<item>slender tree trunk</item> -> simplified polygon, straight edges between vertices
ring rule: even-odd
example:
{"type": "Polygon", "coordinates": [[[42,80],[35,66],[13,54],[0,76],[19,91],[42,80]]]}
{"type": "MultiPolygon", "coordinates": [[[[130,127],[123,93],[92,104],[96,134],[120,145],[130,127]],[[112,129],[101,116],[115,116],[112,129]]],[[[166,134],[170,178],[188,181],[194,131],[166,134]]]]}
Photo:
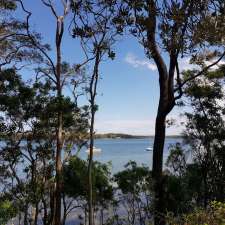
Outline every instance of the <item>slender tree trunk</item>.
{"type": "Polygon", "coordinates": [[[57,137],[57,141],[56,160],[56,181],[55,200],[55,225],[60,225],[61,223],[61,202],[62,184],[62,164],[61,160],[62,142],[62,112],[58,112],[58,126],[57,137]]]}
{"type": "Polygon", "coordinates": [[[88,172],[88,188],[89,186],[88,194],[89,200],[88,198],[89,214],[89,225],[93,225],[93,215],[94,217],[93,208],[93,192],[92,175],[93,157],[94,138],[94,114],[95,116],[94,107],[94,100],[92,100],[91,120],[90,129],[90,138],[89,155],[88,172]]]}
{"type": "Polygon", "coordinates": [[[101,53],[101,49],[99,48],[97,48],[96,56],[93,73],[91,79],[89,92],[90,94],[91,113],[90,132],[90,140],[89,153],[88,172],[88,196],[89,216],[89,225],[94,225],[94,219],[93,200],[93,188],[92,177],[93,157],[94,137],[94,127],[96,108],[95,103],[95,99],[97,92],[97,87],[99,74],[98,72],[100,60],[101,53]]]}
{"type": "Polygon", "coordinates": [[[39,203],[37,203],[35,208],[35,212],[34,225],[37,225],[38,221],[39,209],[39,203]]]}
{"type": "Polygon", "coordinates": [[[19,225],[21,225],[21,213],[19,213],[19,218],[18,219],[19,225]]]}
{"type": "Polygon", "coordinates": [[[56,42],[57,62],[56,67],[57,91],[57,95],[59,107],[58,116],[57,121],[58,119],[57,130],[57,134],[56,159],[56,180],[55,201],[55,206],[54,221],[54,225],[61,225],[61,204],[62,184],[62,162],[61,157],[63,142],[63,134],[62,136],[63,130],[63,113],[61,107],[62,90],[61,81],[61,43],[63,32],[63,22],[59,20],[58,20],[57,24],[56,35],[56,42]]]}
{"type": "Polygon", "coordinates": [[[32,216],[31,221],[30,225],[31,223],[31,225],[35,225],[35,223],[36,211],[35,206],[34,208],[32,205],[31,210],[32,215],[30,216],[32,216]]]}
{"type": "Polygon", "coordinates": [[[28,205],[25,206],[24,219],[24,225],[29,225],[28,222],[28,205]]]}
{"type": "Polygon", "coordinates": [[[84,210],[85,216],[85,225],[87,225],[87,212],[86,205],[84,210]]]}
{"type": "Polygon", "coordinates": [[[202,174],[203,178],[204,192],[204,202],[203,200],[204,207],[206,210],[208,203],[209,196],[208,189],[207,174],[206,170],[207,172],[207,169],[203,166],[202,174]]]}
{"type": "Polygon", "coordinates": [[[102,204],[101,211],[100,212],[101,216],[101,220],[100,224],[103,225],[104,225],[104,213],[103,202],[102,204]]]}
{"type": "Polygon", "coordinates": [[[63,192],[63,198],[62,196],[63,200],[63,216],[62,225],[65,225],[67,216],[67,209],[65,195],[63,192]]]}
{"type": "Polygon", "coordinates": [[[48,217],[47,212],[47,205],[45,201],[45,206],[46,212],[45,210],[46,215],[45,213],[46,217],[46,224],[54,224],[54,220],[55,208],[55,186],[53,186],[52,188],[51,186],[50,195],[50,217],[48,220],[47,217],[48,217]]]}
{"type": "MultiPolygon", "coordinates": [[[[43,225],[48,225],[48,211],[46,202],[44,198],[42,198],[43,207],[44,213],[42,221],[43,221],[43,225]]],[[[51,207],[51,203],[50,205],[50,207],[51,207]]],[[[51,210],[50,208],[50,213],[51,211],[51,210]]],[[[52,213],[49,214],[52,215],[52,213]]],[[[51,194],[50,197],[51,199],[51,194]]],[[[51,202],[51,200],[49,201],[51,202]]]]}

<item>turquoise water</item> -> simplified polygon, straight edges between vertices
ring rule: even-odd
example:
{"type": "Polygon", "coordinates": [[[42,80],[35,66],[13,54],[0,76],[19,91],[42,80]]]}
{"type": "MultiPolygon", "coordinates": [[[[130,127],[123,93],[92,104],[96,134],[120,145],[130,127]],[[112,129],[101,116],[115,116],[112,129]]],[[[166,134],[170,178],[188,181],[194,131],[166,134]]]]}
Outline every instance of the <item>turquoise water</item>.
{"type": "MultiPolygon", "coordinates": [[[[139,166],[143,164],[151,168],[152,164],[152,151],[146,151],[146,147],[153,147],[153,138],[145,138],[141,139],[97,139],[95,142],[95,148],[101,148],[102,152],[100,153],[94,154],[94,160],[96,160],[104,163],[111,162],[112,164],[112,172],[114,173],[122,170],[125,164],[131,160],[136,161],[139,166]]],[[[164,163],[169,153],[168,147],[172,144],[179,142],[183,142],[181,138],[167,138],[165,142],[164,155],[164,163]]],[[[79,154],[80,158],[87,159],[88,154],[84,151],[87,149],[83,148],[79,154]]]]}

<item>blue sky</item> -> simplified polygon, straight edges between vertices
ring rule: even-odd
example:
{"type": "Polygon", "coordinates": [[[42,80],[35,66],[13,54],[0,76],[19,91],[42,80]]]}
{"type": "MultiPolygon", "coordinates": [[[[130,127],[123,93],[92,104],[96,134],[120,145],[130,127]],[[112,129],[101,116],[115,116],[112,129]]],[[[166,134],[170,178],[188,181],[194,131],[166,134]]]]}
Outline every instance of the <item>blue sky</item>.
{"type": "MultiPolygon", "coordinates": [[[[116,55],[116,59],[113,61],[108,60],[102,64],[100,69],[101,73],[101,79],[99,83],[97,103],[99,106],[99,111],[97,112],[96,125],[96,130],[98,133],[115,132],[119,132],[133,134],[150,135],[154,135],[154,122],[157,110],[159,95],[158,75],[155,65],[145,57],[142,46],[132,36],[127,36],[120,39],[114,48],[116,55]]],[[[24,2],[27,9],[33,12],[32,18],[33,28],[42,34],[45,42],[54,45],[54,31],[55,25],[54,20],[50,12],[46,7],[42,5],[41,0],[29,1],[31,0],[25,0],[24,2]]],[[[63,60],[72,63],[80,63],[81,57],[81,52],[79,46],[79,42],[71,38],[66,34],[63,40],[63,60]]],[[[167,129],[167,134],[179,134],[182,128],[178,125],[171,128],[167,129]]],[[[171,113],[171,117],[178,119],[179,113],[176,109],[171,113]]],[[[54,51],[50,54],[54,57],[54,51]]],[[[59,0],[55,0],[55,2],[60,2],[59,0]]],[[[22,16],[21,11],[19,16],[22,16]]],[[[188,63],[184,62],[185,66],[188,63]]]]}

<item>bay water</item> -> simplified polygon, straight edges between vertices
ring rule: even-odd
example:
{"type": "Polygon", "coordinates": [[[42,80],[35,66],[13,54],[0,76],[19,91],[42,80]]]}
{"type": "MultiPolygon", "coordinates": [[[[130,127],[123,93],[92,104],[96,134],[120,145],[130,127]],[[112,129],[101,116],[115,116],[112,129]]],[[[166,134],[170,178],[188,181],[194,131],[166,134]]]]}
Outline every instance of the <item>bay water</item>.
{"type": "MultiPolygon", "coordinates": [[[[101,149],[101,153],[94,153],[94,160],[104,163],[111,162],[112,166],[112,173],[115,173],[124,169],[124,165],[131,161],[136,161],[138,165],[144,165],[150,168],[152,167],[152,157],[153,151],[146,151],[146,148],[153,148],[153,141],[154,141],[153,137],[145,137],[147,138],[127,139],[120,138],[112,139],[95,139],[95,147],[101,149]]],[[[167,137],[165,141],[164,152],[164,164],[169,154],[169,147],[174,144],[178,142],[182,143],[182,138],[178,137],[167,137]]],[[[78,155],[83,159],[87,159],[88,155],[86,151],[88,149],[83,148],[78,155]]]]}

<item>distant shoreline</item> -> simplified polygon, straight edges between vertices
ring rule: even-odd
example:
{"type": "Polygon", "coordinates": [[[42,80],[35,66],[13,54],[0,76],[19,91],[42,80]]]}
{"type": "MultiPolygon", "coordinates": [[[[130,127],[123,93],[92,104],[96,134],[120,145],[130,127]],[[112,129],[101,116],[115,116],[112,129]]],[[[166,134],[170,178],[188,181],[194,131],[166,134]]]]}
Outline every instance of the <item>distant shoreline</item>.
{"type": "MultiPolygon", "coordinates": [[[[95,134],[94,138],[97,139],[139,139],[150,138],[154,138],[154,135],[134,135],[122,133],[106,133],[102,134],[95,134]]],[[[181,135],[167,135],[166,138],[183,138],[183,136],[181,135]]],[[[3,139],[6,135],[2,133],[0,133],[0,139],[3,139]]],[[[29,137],[27,136],[31,135],[28,131],[25,136],[25,137],[29,137]]],[[[18,139],[20,137],[21,137],[22,134],[17,134],[18,139]]],[[[88,139],[88,135],[87,133],[86,139],[88,139]]],[[[45,138],[44,134],[42,137],[43,138],[45,138]]],[[[69,133],[68,135],[70,135],[69,133]]],[[[54,137],[53,135],[52,137],[54,137]]]]}
{"type": "MultiPolygon", "coordinates": [[[[137,139],[150,138],[154,138],[154,135],[135,135],[119,133],[107,133],[105,134],[95,134],[95,139],[137,139]]],[[[170,135],[166,136],[166,138],[181,138],[184,136],[180,135],[170,135]]]]}

